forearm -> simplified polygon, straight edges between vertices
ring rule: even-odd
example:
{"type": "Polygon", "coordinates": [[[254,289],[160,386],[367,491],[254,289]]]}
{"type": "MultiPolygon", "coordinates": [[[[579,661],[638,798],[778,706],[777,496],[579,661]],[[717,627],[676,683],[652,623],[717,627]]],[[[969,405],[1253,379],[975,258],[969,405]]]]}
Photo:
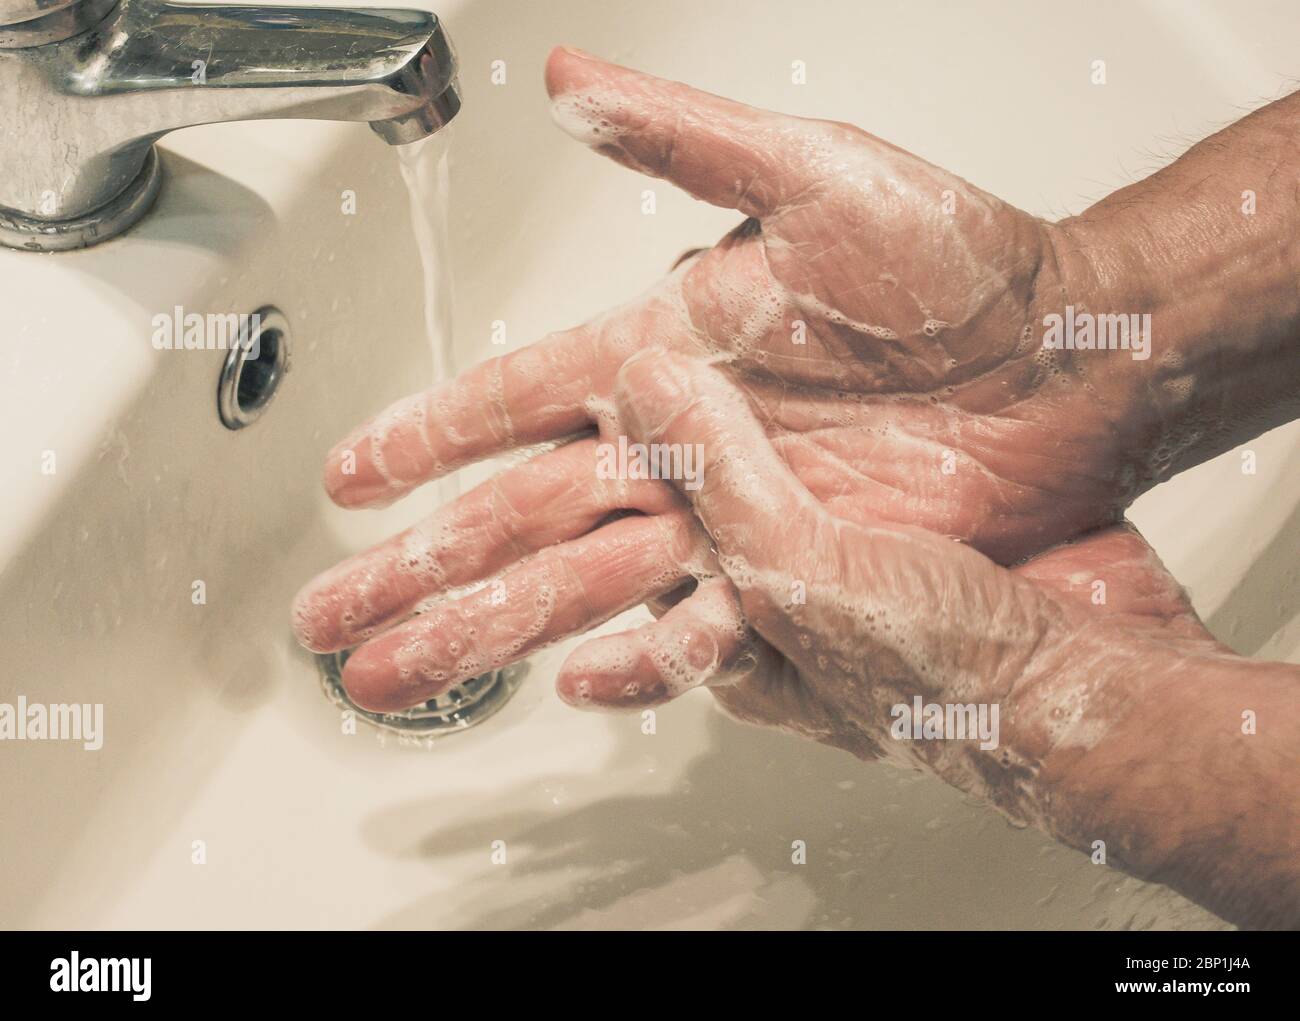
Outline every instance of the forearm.
{"type": "Polygon", "coordinates": [[[1091,313],[1151,314],[1150,358],[1139,360],[1124,351],[1076,351],[1069,359],[1095,387],[1100,400],[1110,409],[1127,450],[1134,451],[1139,490],[1300,415],[1300,191],[1300,93],[1296,94],[1257,111],[1197,145],[1172,165],[1052,228],[1062,301],[1086,306],[1091,313]]]}
{"type": "Polygon", "coordinates": [[[1105,841],[1107,863],[1174,888],[1231,921],[1250,927],[1300,927],[1300,772],[1295,763],[1300,744],[1300,667],[1213,654],[1205,656],[1169,656],[1160,665],[1119,673],[1107,683],[1121,688],[1111,705],[1133,692],[1132,702],[1095,746],[1085,752],[1066,748],[1048,757],[1038,780],[1050,830],[1061,840],[1091,853],[1097,840],[1105,841]]]}

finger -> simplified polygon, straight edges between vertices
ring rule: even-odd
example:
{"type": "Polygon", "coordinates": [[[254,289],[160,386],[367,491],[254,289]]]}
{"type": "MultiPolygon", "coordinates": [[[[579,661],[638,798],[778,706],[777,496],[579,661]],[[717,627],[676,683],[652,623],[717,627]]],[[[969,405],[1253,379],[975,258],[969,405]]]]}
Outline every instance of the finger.
{"type": "Polygon", "coordinates": [[[590,628],[649,598],[678,586],[685,576],[681,565],[697,557],[702,535],[692,516],[684,510],[667,514],[621,518],[578,540],[551,547],[505,572],[479,591],[438,605],[361,646],[345,663],[342,683],[352,699],[361,707],[377,711],[393,711],[426,701],[460,682],[519,659],[544,646],[590,628]]]}
{"type": "Polygon", "coordinates": [[[545,73],[555,121],[570,135],[630,168],[669,181],[698,198],[761,219],[816,187],[834,161],[834,126],[757,109],[607,62],[573,49],[557,48],[551,52],[545,73]]]}
{"type": "Polygon", "coordinates": [[[597,471],[598,451],[596,439],[587,438],[535,457],[483,483],[412,528],[334,567],[305,586],[294,601],[293,620],[299,642],[316,652],[329,652],[357,645],[410,614],[423,601],[439,593],[483,580],[515,561],[554,544],[579,537],[615,511],[632,510],[655,515],[682,504],[672,488],[654,480],[603,479],[597,471]]]}
{"type": "Polygon", "coordinates": [[[630,709],[662,704],[704,684],[732,683],[755,667],[757,642],[747,626],[734,588],[725,576],[702,581],[694,592],[656,620],[634,630],[588,640],[572,652],[557,675],[556,692],[566,703],[581,708],[630,709]]]}
{"type": "Polygon", "coordinates": [[[690,269],[685,265],[645,295],[585,325],[549,336],[537,343],[470,368],[455,379],[399,401],[353,432],[327,455],[324,484],[333,501],[347,507],[387,505],[422,484],[471,463],[520,447],[566,438],[599,422],[620,363],[645,345],[699,347],[683,290],[683,277],[690,269]]]}
{"type": "Polygon", "coordinates": [[[326,456],[324,486],[334,502],[347,507],[387,505],[421,484],[496,453],[573,434],[592,424],[584,403],[593,391],[592,373],[597,367],[590,331],[585,326],[552,335],[541,342],[475,366],[453,380],[397,402],[355,430],[326,456]]]}

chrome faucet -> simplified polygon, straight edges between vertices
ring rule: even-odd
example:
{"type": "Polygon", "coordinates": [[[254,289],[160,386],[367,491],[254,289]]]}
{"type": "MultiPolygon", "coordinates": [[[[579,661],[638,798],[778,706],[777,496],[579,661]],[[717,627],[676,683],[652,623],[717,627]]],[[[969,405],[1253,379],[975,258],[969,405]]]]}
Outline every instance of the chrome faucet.
{"type": "Polygon", "coordinates": [[[171,130],[192,125],[248,119],[295,118],[365,121],[390,145],[403,145],[438,131],[460,107],[454,54],[436,16],[419,10],[235,6],[167,3],[160,0],[0,0],[0,244],[52,252],[97,244],[128,229],[146,213],[161,187],[161,165],[153,142],[171,130]]]}

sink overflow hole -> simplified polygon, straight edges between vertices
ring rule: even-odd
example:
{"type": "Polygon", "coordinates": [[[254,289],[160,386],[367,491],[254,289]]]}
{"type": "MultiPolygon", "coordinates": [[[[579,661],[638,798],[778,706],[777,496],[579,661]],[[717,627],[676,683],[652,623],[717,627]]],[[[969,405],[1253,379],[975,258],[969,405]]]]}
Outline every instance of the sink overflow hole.
{"type": "Polygon", "coordinates": [[[266,306],[243,318],[239,342],[230,349],[223,365],[218,390],[218,408],[222,423],[229,429],[236,430],[248,426],[262,414],[274,396],[289,369],[290,344],[288,323],[283,314],[273,306],[266,306]]]}

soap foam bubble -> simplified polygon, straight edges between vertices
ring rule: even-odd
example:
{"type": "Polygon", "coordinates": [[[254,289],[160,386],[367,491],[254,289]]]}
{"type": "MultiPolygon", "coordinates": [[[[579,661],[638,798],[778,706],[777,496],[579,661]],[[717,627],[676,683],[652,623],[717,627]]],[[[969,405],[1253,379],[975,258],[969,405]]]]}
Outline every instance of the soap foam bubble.
{"type": "Polygon", "coordinates": [[[575,139],[591,147],[598,147],[616,142],[625,132],[620,125],[625,119],[625,101],[621,96],[607,92],[587,91],[563,94],[552,101],[550,113],[553,120],[561,129],[575,139]]]}

